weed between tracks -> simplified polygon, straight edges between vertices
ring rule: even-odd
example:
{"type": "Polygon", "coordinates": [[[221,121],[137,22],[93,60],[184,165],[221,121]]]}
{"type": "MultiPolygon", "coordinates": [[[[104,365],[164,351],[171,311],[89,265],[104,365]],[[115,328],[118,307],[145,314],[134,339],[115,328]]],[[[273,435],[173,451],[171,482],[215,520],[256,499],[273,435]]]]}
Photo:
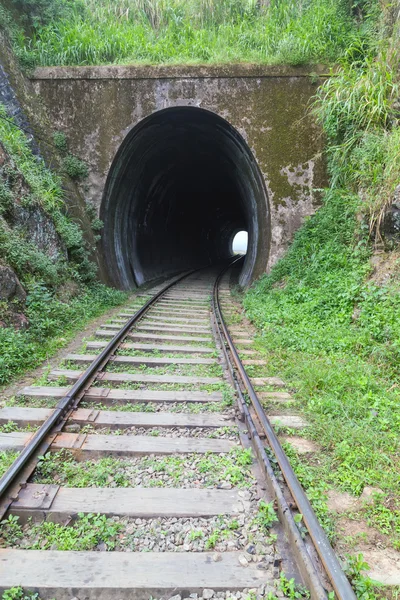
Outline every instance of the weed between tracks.
{"type": "Polygon", "coordinates": [[[275,543],[277,536],[271,530],[277,518],[271,505],[254,500],[250,491],[241,491],[240,494],[246,495],[246,517],[244,513],[244,503],[235,518],[223,515],[207,517],[187,517],[134,518],[115,516],[108,519],[106,515],[80,513],[67,525],[47,521],[34,523],[30,518],[25,525],[21,526],[18,517],[11,515],[0,523],[0,547],[9,547],[39,550],[110,551],[201,552],[213,550],[219,552],[245,550],[248,561],[257,560],[260,569],[269,569],[276,558],[275,543]],[[271,513],[275,517],[266,522],[264,518],[265,506],[269,506],[271,513]]]}
{"type": "Polygon", "coordinates": [[[101,403],[86,402],[82,402],[81,406],[85,408],[92,408],[100,410],[107,410],[129,412],[171,412],[196,414],[206,412],[224,413],[228,409],[232,407],[233,401],[229,399],[225,401],[202,403],[185,403],[181,402],[161,403],[150,402],[146,403],[126,403],[106,405],[101,403]]]}
{"type": "Polygon", "coordinates": [[[227,454],[217,455],[209,453],[202,456],[194,455],[151,456],[126,459],[104,458],[82,462],[76,461],[71,452],[65,450],[47,455],[41,459],[35,472],[34,483],[55,483],[59,485],[70,487],[187,487],[217,487],[224,483],[237,487],[248,487],[253,485],[254,481],[250,468],[252,461],[252,456],[250,450],[239,448],[234,448],[227,454]]]}
{"type": "Polygon", "coordinates": [[[163,437],[175,438],[182,437],[218,439],[220,438],[227,439],[234,441],[238,441],[238,430],[236,426],[224,426],[219,428],[199,427],[192,428],[182,427],[155,427],[149,428],[130,426],[132,427],[121,427],[115,428],[107,427],[99,428],[89,424],[80,428],[80,433],[99,435],[127,435],[131,436],[136,435],[143,435],[162,438],[163,437]]]}
{"type": "Polygon", "coordinates": [[[60,399],[54,398],[33,398],[26,396],[19,395],[17,396],[13,396],[7,399],[4,406],[11,407],[13,406],[18,407],[45,408],[54,408],[59,400],[60,399]]]}
{"type": "MultiPolygon", "coordinates": [[[[198,353],[194,352],[186,353],[159,351],[156,350],[152,351],[145,351],[126,349],[123,348],[118,351],[118,355],[123,356],[141,357],[154,358],[168,358],[172,359],[177,358],[177,359],[184,358],[197,358],[218,359],[219,356],[216,350],[212,352],[202,353],[198,353]]],[[[89,351],[92,353],[92,350],[89,351]]]]}
{"type": "MultiPolygon", "coordinates": [[[[112,362],[107,365],[107,372],[118,373],[124,373],[150,375],[172,375],[198,377],[223,377],[223,371],[221,366],[217,364],[213,365],[205,365],[175,364],[159,366],[134,365],[122,364],[112,362]]],[[[75,362],[67,362],[65,368],[69,368],[73,369],[78,367],[75,362]]]]}
{"type": "Polygon", "coordinates": [[[0,477],[4,474],[14,461],[17,457],[19,453],[13,451],[8,450],[0,452],[0,477]]]}

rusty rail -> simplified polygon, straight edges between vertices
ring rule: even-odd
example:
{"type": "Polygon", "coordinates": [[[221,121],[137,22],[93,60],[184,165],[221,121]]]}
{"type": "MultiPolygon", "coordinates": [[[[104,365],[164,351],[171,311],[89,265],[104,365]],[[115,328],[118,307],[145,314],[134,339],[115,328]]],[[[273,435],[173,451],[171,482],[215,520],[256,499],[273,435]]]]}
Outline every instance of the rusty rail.
{"type": "Polygon", "coordinates": [[[318,556],[321,561],[338,600],[356,600],[356,596],[324,531],[281,445],[261,404],[239,356],[224,320],[221,309],[219,298],[219,285],[222,278],[228,269],[232,267],[237,260],[221,271],[215,282],[213,292],[213,309],[223,350],[233,382],[238,394],[240,409],[245,420],[257,454],[269,482],[270,489],[275,498],[282,521],[298,559],[302,574],[312,594],[312,598],[320,600],[327,598],[327,592],[313,563],[279,484],[274,474],[272,467],[245,400],[239,381],[244,387],[264,433],[299,512],[305,524],[318,556]]]}
{"type": "Polygon", "coordinates": [[[0,479],[0,514],[4,515],[15,494],[14,486],[18,484],[17,479],[22,470],[26,468],[29,462],[34,456],[36,451],[46,443],[46,439],[91,384],[100,370],[104,368],[117,348],[121,344],[131,328],[166,291],[183,279],[197,270],[192,270],[177,278],[148,300],[146,304],[138,310],[116,334],[96,358],[82,374],[66,395],[57,404],[53,412],[41,426],[9,468],[0,479]],[[11,489],[13,493],[6,497],[11,489]]]}

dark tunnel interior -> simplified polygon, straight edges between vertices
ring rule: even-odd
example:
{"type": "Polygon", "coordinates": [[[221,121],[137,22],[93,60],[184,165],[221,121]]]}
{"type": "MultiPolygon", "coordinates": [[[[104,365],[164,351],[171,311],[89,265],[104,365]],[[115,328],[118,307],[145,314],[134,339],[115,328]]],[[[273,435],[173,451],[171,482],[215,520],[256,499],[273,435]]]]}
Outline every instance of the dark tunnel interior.
{"type": "Polygon", "coordinates": [[[109,172],[99,217],[104,221],[103,250],[111,283],[122,289],[130,289],[138,285],[185,270],[222,262],[232,256],[232,239],[239,230],[248,231],[248,248],[240,280],[244,286],[265,270],[268,258],[270,231],[268,198],[262,176],[254,158],[244,139],[226,120],[206,110],[190,107],[179,107],[159,111],[146,118],[130,131],[121,145],[109,172]]]}

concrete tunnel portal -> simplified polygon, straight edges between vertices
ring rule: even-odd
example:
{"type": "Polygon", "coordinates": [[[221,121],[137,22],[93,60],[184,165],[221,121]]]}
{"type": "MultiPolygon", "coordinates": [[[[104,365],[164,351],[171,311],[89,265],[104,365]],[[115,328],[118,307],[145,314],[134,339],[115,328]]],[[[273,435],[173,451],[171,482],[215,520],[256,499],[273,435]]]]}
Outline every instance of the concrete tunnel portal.
{"type": "Polygon", "coordinates": [[[238,231],[248,231],[248,247],[239,281],[244,286],[266,271],[270,242],[270,213],[267,193],[262,175],[250,148],[236,129],[223,118],[207,110],[191,107],[176,107],[158,111],[145,118],[129,132],[119,148],[108,174],[99,216],[104,223],[103,238],[103,250],[110,282],[120,289],[131,289],[144,283],[190,269],[226,261],[232,254],[232,240],[238,231]]]}

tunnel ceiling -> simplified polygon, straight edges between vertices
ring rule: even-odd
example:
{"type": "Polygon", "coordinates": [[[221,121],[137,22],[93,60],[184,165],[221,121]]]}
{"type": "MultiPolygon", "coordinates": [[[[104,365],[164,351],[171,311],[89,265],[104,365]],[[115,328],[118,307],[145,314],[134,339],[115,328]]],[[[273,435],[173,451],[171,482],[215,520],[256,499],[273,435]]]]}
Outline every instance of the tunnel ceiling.
{"type": "Polygon", "coordinates": [[[256,162],[243,138],[228,122],[211,112],[191,107],[181,107],[162,110],[145,119],[129,132],[116,155],[107,179],[100,215],[104,223],[103,249],[111,283],[126,290],[148,281],[185,270],[223,261],[231,256],[232,238],[238,230],[247,230],[249,235],[248,249],[241,276],[241,283],[245,285],[265,270],[268,259],[270,232],[268,201],[264,184],[256,162]]]}

